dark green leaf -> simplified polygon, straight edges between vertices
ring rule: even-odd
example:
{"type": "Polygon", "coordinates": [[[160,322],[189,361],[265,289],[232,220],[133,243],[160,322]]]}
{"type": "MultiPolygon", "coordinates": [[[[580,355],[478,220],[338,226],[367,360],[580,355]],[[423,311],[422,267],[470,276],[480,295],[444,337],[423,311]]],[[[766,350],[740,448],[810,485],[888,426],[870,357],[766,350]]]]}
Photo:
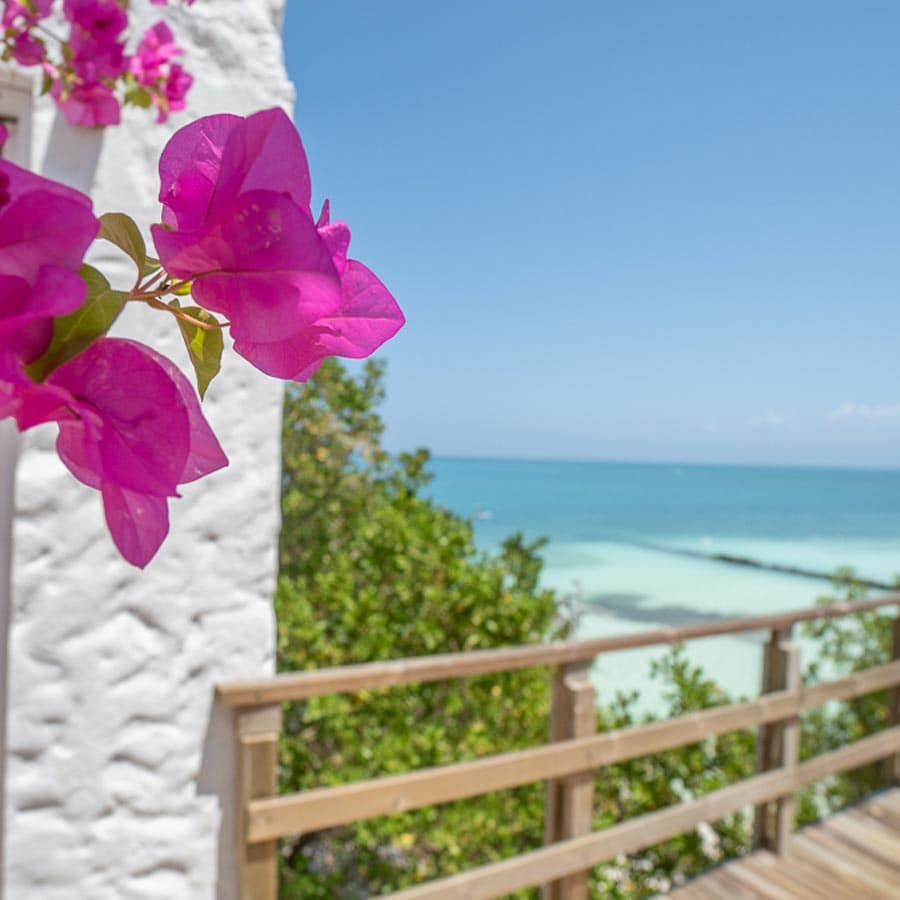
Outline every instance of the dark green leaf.
{"type": "Polygon", "coordinates": [[[88,286],[87,296],[83,305],[72,313],[54,320],[53,336],[50,345],[43,355],[27,368],[32,378],[41,381],[53,370],[85,349],[98,338],[105,335],[122,310],[127,299],[126,292],[112,290],[106,278],[97,269],[85,264],[79,274],[88,286]]]}
{"type": "MultiPolygon", "coordinates": [[[[220,370],[223,347],[223,338],[221,329],[205,330],[189,322],[179,318],[178,323],[193,366],[196,373],[198,392],[202,400],[211,381],[220,370]]],[[[212,314],[198,307],[184,307],[183,312],[205,323],[219,325],[218,321],[212,314]]],[[[172,301],[170,305],[178,308],[178,301],[172,301]]]]}
{"type": "Polygon", "coordinates": [[[139,272],[143,273],[144,267],[147,260],[147,254],[144,241],[136,224],[130,217],[123,213],[106,213],[100,217],[101,228],[99,233],[99,237],[113,243],[129,256],[135,263],[139,272]]]}

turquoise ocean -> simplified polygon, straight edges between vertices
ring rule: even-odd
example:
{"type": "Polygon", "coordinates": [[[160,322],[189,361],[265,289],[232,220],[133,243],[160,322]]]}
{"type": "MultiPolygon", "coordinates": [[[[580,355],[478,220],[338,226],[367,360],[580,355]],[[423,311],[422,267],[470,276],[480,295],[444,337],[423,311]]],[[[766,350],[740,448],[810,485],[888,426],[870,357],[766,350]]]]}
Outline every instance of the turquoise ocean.
{"type": "MultiPolygon", "coordinates": [[[[853,566],[861,577],[888,584],[900,573],[900,470],[880,470],[466,459],[435,457],[430,495],[444,505],[474,520],[478,546],[495,550],[505,537],[520,530],[529,539],[545,536],[543,584],[558,593],[574,613],[576,638],[614,635],[707,619],[767,613],[806,607],[831,590],[828,580],[736,565],[709,558],[721,554],[828,574],[842,566],[853,566]]],[[[752,696],[759,688],[762,633],[689,641],[688,654],[733,695],[752,696]]],[[[592,676],[601,702],[610,701],[617,691],[640,691],[640,711],[658,711],[662,703],[658,685],[649,679],[650,662],[663,651],[651,648],[612,653],[597,659],[592,676]]],[[[801,637],[804,657],[811,658],[816,646],[801,637]]]]}

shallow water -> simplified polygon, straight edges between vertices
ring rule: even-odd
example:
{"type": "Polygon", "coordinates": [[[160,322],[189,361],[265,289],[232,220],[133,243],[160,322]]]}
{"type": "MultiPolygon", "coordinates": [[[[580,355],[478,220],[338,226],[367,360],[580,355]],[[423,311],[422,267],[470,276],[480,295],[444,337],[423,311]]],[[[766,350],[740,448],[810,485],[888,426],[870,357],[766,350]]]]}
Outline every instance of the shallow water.
{"type": "MultiPolygon", "coordinates": [[[[755,569],[682,553],[724,554],[827,573],[850,564],[862,576],[889,584],[900,570],[900,471],[546,462],[436,458],[432,496],[458,512],[474,518],[478,545],[494,549],[505,536],[520,530],[529,538],[547,536],[543,583],[570,601],[577,614],[576,637],[608,636],[714,618],[761,614],[806,607],[819,595],[832,593],[828,580],[755,569]]],[[[692,661],[699,664],[731,694],[749,696],[759,690],[762,633],[690,641],[687,648],[692,661]]],[[[649,679],[649,662],[662,651],[650,648],[612,653],[598,660],[593,676],[601,701],[610,700],[617,691],[640,691],[640,711],[661,709],[660,687],[649,679]]],[[[816,652],[813,643],[801,639],[805,659],[816,652]]]]}

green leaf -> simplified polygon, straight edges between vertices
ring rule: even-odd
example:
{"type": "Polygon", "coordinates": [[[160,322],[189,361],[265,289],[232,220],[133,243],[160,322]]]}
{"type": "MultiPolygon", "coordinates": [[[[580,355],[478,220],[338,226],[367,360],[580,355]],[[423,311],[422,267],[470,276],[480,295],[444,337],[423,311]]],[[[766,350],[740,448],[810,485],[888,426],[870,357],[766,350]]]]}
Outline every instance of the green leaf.
{"type": "Polygon", "coordinates": [[[130,217],[123,213],[106,213],[100,217],[101,228],[99,233],[99,237],[113,243],[129,256],[135,263],[139,273],[142,273],[147,260],[147,253],[143,238],[136,224],[130,217]]]}
{"type": "Polygon", "coordinates": [[[191,293],[192,286],[192,282],[187,282],[172,289],[172,293],[177,296],[185,296],[191,293]]]}
{"type": "MultiPolygon", "coordinates": [[[[179,318],[178,323],[193,366],[196,373],[198,392],[202,400],[209,385],[220,369],[223,349],[223,338],[221,329],[205,330],[189,322],[179,318]]],[[[215,316],[198,307],[192,306],[182,308],[183,312],[205,323],[219,325],[215,316]]],[[[171,305],[178,309],[178,301],[172,301],[171,305]]]]}
{"type": "Polygon", "coordinates": [[[160,260],[153,257],[147,256],[141,271],[142,279],[152,274],[161,268],[160,260]]]}
{"type": "Polygon", "coordinates": [[[53,370],[85,349],[98,338],[105,335],[122,310],[127,299],[127,292],[112,290],[106,278],[97,269],[85,264],[78,273],[88,286],[87,298],[80,308],[66,316],[59,317],[54,320],[53,336],[49,347],[40,358],[27,367],[29,375],[40,382],[53,370]]]}
{"type": "Polygon", "coordinates": [[[140,86],[136,86],[127,90],[125,94],[125,101],[141,108],[149,108],[152,104],[152,96],[146,88],[140,86]]]}

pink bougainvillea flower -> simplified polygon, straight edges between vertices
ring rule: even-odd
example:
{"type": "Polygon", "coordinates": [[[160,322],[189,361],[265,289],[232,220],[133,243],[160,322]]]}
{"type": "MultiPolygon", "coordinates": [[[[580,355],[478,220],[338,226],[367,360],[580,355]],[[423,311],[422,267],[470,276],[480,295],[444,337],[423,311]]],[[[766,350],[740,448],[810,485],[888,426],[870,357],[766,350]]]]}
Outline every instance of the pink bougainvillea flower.
{"type": "Polygon", "coordinates": [[[50,94],[54,99],[70,125],[91,128],[118,124],[120,120],[120,104],[113,91],[103,83],[79,84],[67,87],[62,80],[58,79],[52,83],[50,94]]]}
{"type": "Polygon", "coordinates": [[[57,451],[64,464],[81,482],[101,492],[107,524],[118,550],[130,563],[143,568],[153,557],[168,532],[168,498],[177,497],[177,486],[197,479],[227,465],[227,458],[202,414],[195,391],[173,363],[140,343],[123,339],[101,338],[50,374],[44,383],[36,384],[0,363],[0,413],[13,414],[22,430],[44,422],[57,421],[59,428],[57,451]]]}
{"type": "Polygon", "coordinates": [[[87,286],[78,276],[60,267],[48,265],[42,266],[33,285],[21,277],[0,274],[0,348],[0,352],[11,355],[27,364],[35,360],[45,351],[51,340],[53,331],[52,318],[72,312],[83,303],[87,286]]]}
{"type": "Polygon", "coordinates": [[[89,198],[67,187],[34,174],[7,161],[0,160],[0,342],[0,357],[9,356],[27,363],[36,358],[46,349],[52,335],[52,317],[66,314],[78,308],[84,301],[87,287],[78,274],[85,252],[99,230],[99,222],[93,214],[89,198]]]}
{"type": "Polygon", "coordinates": [[[367,356],[402,326],[403,316],[387,289],[367,268],[346,258],[349,231],[343,223],[314,222],[310,207],[310,180],[306,157],[298,133],[283,111],[274,108],[243,118],[231,115],[207,116],[179,130],[169,142],[160,160],[163,224],[152,229],[155,247],[168,273],[192,282],[192,295],[199,305],[228,318],[236,351],[269,375],[298,380],[306,379],[326,355],[367,356]]]}
{"type": "Polygon", "coordinates": [[[194,80],[192,75],[184,70],[179,64],[174,63],[170,65],[168,74],[165,78],[164,85],[164,101],[153,98],[158,107],[157,123],[166,121],[169,113],[186,109],[186,96],[194,80]]]}
{"type": "Polygon", "coordinates": [[[42,64],[46,58],[46,49],[42,41],[33,37],[30,32],[21,32],[16,36],[12,46],[11,53],[14,60],[25,67],[42,64]]]}
{"type": "Polygon", "coordinates": [[[326,200],[317,224],[319,232],[332,251],[332,260],[339,273],[341,281],[341,303],[334,314],[320,318],[304,333],[302,342],[291,342],[288,347],[279,342],[254,346],[249,341],[243,345],[243,353],[250,358],[263,354],[271,358],[280,351],[287,351],[290,366],[296,366],[299,360],[303,366],[293,376],[295,380],[304,380],[312,375],[325,357],[363,358],[394,335],[404,324],[404,317],[391,294],[379,279],[362,263],[346,258],[351,234],[344,222],[329,223],[330,209],[326,200]]]}
{"type": "Polygon", "coordinates": [[[124,31],[128,23],[128,15],[116,0],[64,0],[63,11],[66,19],[77,27],[77,36],[73,35],[77,44],[89,41],[98,47],[105,47],[117,43],[118,36],[124,31]]]}
{"type": "Polygon", "coordinates": [[[159,22],[145,32],[129,64],[129,69],[137,82],[149,91],[152,100],[157,109],[157,123],[166,121],[170,112],[181,110],[186,107],[185,98],[194,78],[172,59],[185,51],[175,43],[173,33],[166,23],[159,22]]]}
{"type": "Polygon", "coordinates": [[[64,0],[63,11],[71,26],[66,63],[69,70],[62,74],[51,73],[52,81],[50,92],[69,124],[84,127],[99,127],[116,124],[120,121],[120,105],[110,84],[125,72],[128,65],[124,42],[119,39],[128,22],[128,16],[116,0],[64,0]]]}
{"type": "Polygon", "coordinates": [[[29,28],[50,15],[53,0],[32,0],[28,3],[17,0],[4,0],[1,23],[4,28],[29,28]]]}
{"type": "Polygon", "coordinates": [[[160,21],[145,31],[129,63],[129,69],[140,84],[149,87],[154,86],[166,73],[163,67],[175,56],[184,53],[183,49],[176,44],[172,31],[165,22],[160,21]]]}
{"type": "Polygon", "coordinates": [[[99,222],[93,214],[91,200],[76,190],[42,177],[5,160],[0,160],[0,188],[3,196],[0,200],[0,273],[19,275],[32,283],[43,265],[54,265],[77,273],[87,248],[99,230],[99,222]]]}
{"type": "Polygon", "coordinates": [[[128,62],[120,36],[128,24],[128,16],[116,0],[65,0],[63,12],[72,25],[69,41],[71,57],[67,60],[80,84],[86,87],[98,86],[102,79],[116,79],[126,71],[128,62]]]}

